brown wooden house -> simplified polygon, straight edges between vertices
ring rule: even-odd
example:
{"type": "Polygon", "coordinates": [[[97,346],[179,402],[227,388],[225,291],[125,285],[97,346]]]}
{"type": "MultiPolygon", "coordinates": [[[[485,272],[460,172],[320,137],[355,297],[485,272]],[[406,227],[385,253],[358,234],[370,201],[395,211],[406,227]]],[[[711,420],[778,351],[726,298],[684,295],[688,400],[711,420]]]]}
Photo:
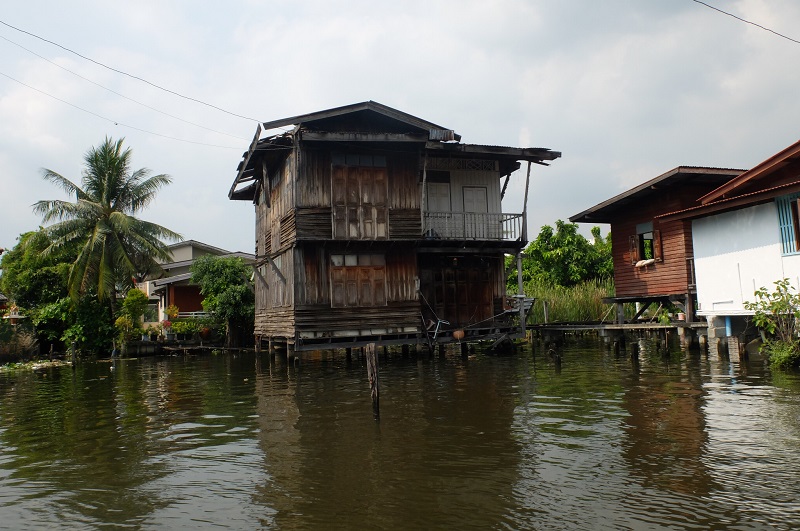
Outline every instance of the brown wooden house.
{"type": "Polygon", "coordinates": [[[617,322],[623,322],[622,305],[627,302],[642,302],[641,313],[651,304],[675,304],[684,309],[688,321],[692,321],[696,296],[691,229],[691,222],[687,220],[660,220],[657,216],[695,206],[701,197],[741,174],[745,170],[681,166],[659,176],[571,217],[570,222],[607,223],[611,225],[613,262],[616,293],[613,302],[618,303],[617,322]]]}
{"type": "Polygon", "coordinates": [[[264,123],[264,129],[286,128],[290,130],[261,139],[261,127],[243,158],[228,198],[254,202],[256,214],[256,339],[285,342],[300,350],[380,344],[410,344],[429,341],[452,341],[454,330],[463,330],[466,341],[517,335],[521,326],[507,310],[504,265],[504,254],[518,254],[527,242],[525,213],[504,213],[500,204],[508,179],[524,160],[531,164],[553,160],[561,154],[544,148],[520,148],[463,144],[455,131],[371,101],[264,123]]]}

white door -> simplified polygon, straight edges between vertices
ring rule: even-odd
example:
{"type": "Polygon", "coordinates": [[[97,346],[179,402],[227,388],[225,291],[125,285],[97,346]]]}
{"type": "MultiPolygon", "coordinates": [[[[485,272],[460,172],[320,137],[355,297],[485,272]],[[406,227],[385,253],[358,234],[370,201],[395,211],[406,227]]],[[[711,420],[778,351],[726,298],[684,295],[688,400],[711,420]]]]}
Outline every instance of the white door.
{"type": "Polygon", "coordinates": [[[449,183],[428,183],[427,214],[428,222],[425,230],[428,235],[439,238],[453,236],[450,189],[449,183]]]}
{"type": "Polygon", "coordinates": [[[488,211],[487,192],[486,187],[479,187],[465,186],[463,189],[464,217],[464,224],[465,238],[470,239],[485,239],[487,236],[487,215],[488,211]]]}

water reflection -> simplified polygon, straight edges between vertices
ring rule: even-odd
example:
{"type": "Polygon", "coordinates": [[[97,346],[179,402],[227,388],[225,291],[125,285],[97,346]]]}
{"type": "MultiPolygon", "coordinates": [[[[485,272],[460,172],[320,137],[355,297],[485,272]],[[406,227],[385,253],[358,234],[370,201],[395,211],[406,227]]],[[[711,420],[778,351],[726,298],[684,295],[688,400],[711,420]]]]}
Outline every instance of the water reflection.
{"type": "Polygon", "coordinates": [[[731,364],[697,352],[642,348],[636,363],[624,352],[618,355],[588,341],[565,347],[559,363],[545,352],[527,349],[507,358],[478,353],[465,359],[457,352],[430,358],[381,358],[381,421],[373,421],[365,366],[356,356],[350,364],[344,357],[323,355],[296,365],[254,354],[127,360],[0,376],[0,528],[70,527],[289,529],[409,528],[614,529],[791,528],[800,518],[793,470],[800,455],[800,382],[795,375],[772,375],[761,363],[731,364]]]}
{"type": "Polygon", "coordinates": [[[514,377],[512,366],[498,372],[469,367],[480,363],[454,357],[448,360],[391,360],[391,378],[382,379],[381,423],[370,422],[370,403],[364,399],[368,386],[365,367],[357,361],[350,365],[341,359],[295,370],[276,364],[271,365],[269,373],[259,375],[259,437],[271,477],[260,490],[256,501],[275,510],[268,520],[282,529],[347,527],[418,528],[443,527],[468,516],[476,523],[494,523],[506,512],[519,454],[509,429],[515,405],[497,386],[514,377]]]}
{"type": "Polygon", "coordinates": [[[669,490],[680,494],[706,495],[714,488],[703,458],[706,451],[707,439],[706,423],[704,415],[705,397],[699,364],[701,356],[700,352],[663,353],[651,342],[640,353],[638,362],[632,362],[633,369],[627,376],[622,403],[627,413],[623,456],[629,464],[630,474],[641,477],[643,486],[669,490]]]}

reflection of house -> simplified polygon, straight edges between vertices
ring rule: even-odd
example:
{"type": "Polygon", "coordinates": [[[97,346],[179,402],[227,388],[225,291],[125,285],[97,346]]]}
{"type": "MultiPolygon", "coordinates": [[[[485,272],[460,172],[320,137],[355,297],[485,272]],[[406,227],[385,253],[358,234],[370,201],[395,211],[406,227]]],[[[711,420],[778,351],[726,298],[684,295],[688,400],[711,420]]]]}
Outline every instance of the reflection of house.
{"type": "Polygon", "coordinates": [[[186,315],[203,311],[202,304],[203,299],[199,287],[190,282],[191,276],[190,267],[197,258],[206,255],[210,255],[222,257],[239,257],[251,264],[255,260],[252,254],[228,251],[192,240],[188,240],[168,246],[173,258],[171,262],[160,264],[163,271],[162,277],[146,281],[143,286],[144,291],[150,297],[152,305],[157,305],[157,317],[159,321],[166,318],[164,311],[168,305],[177,305],[182,315],[186,315]]]}
{"type": "Polygon", "coordinates": [[[744,301],[754,301],[753,291],[763,287],[773,291],[775,281],[788,278],[795,288],[800,288],[800,215],[798,208],[800,197],[800,141],[731,180],[699,197],[696,207],[660,216],[660,221],[668,223],[691,223],[695,256],[698,308],[698,314],[707,317],[711,328],[726,328],[725,336],[732,336],[743,328],[744,320],[741,316],[753,314],[744,308],[744,301]]]}
{"type": "Polygon", "coordinates": [[[681,219],[665,219],[658,216],[696,205],[698,198],[741,174],[743,170],[691,167],[681,166],[571,217],[571,222],[610,223],[611,227],[616,295],[615,300],[618,304],[618,321],[622,321],[621,304],[625,302],[643,302],[642,311],[647,308],[648,303],[674,303],[685,308],[687,319],[692,320],[695,289],[693,262],[696,250],[692,247],[692,223],[681,219]]]}
{"type": "Polygon", "coordinates": [[[518,333],[504,311],[505,295],[504,254],[517,254],[526,244],[525,213],[503,213],[501,203],[509,177],[523,161],[541,163],[561,156],[545,148],[519,148],[463,144],[453,131],[375,102],[366,102],[265,123],[265,129],[294,126],[290,131],[259,140],[260,129],[238,169],[229,198],[254,202],[256,210],[257,270],[255,335],[288,342],[300,350],[332,345],[415,343],[425,337],[423,323],[446,320],[444,339],[449,340],[454,328],[464,328],[468,340],[518,333]]]}

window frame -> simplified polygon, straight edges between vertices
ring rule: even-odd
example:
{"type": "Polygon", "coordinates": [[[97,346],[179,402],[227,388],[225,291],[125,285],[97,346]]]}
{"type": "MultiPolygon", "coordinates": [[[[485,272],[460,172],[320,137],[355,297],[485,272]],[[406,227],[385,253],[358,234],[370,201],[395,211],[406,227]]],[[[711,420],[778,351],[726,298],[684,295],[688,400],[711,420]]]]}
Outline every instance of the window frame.
{"type": "Polygon", "coordinates": [[[779,235],[781,247],[781,255],[786,256],[800,254],[800,193],[796,193],[776,198],[775,202],[778,216],[779,230],[779,235]]]}
{"type": "Polygon", "coordinates": [[[332,308],[361,308],[384,307],[388,305],[388,298],[386,269],[386,255],[381,253],[370,253],[334,252],[329,255],[329,269],[330,303],[332,308]],[[369,286],[368,290],[364,291],[365,284],[369,286]]]}

